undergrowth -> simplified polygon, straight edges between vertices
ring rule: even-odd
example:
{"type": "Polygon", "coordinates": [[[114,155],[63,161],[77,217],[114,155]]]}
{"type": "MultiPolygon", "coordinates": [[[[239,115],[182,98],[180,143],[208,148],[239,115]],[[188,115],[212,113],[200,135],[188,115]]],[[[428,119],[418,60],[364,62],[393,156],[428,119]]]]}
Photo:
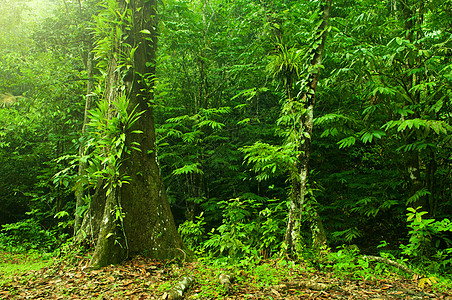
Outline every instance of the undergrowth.
{"type": "Polygon", "coordinates": [[[20,253],[0,252],[0,285],[10,281],[16,276],[20,276],[22,280],[26,279],[22,275],[30,271],[34,270],[38,270],[42,268],[50,266],[52,264],[52,260],[50,256],[46,255],[42,255],[37,253],[20,253]]]}

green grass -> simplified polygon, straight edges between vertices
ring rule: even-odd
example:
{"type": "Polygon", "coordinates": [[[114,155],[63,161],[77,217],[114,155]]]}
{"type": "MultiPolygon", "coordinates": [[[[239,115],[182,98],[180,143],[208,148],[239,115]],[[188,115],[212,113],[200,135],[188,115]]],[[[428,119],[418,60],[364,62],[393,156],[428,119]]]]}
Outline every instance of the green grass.
{"type": "Polygon", "coordinates": [[[1,285],[12,280],[14,276],[21,275],[33,270],[38,270],[42,268],[46,267],[50,265],[52,261],[49,259],[37,254],[23,253],[18,253],[0,252],[0,285],[1,285]]]}

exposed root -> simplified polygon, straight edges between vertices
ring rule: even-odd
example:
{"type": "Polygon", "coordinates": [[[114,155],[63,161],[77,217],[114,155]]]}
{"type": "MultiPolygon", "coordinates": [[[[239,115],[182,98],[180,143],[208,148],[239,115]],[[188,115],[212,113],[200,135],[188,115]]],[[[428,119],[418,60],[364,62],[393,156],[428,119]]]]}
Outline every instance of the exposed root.
{"type": "Polygon", "coordinates": [[[371,260],[376,261],[390,265],[399,269],[409,274],[415,274],[415,272],[411,269],[399,263],[389,259],[377,256],[365,255],[367,256],[363,256],[362,258],[371,260]]]}
{"type": "Polygon", "coordinates": [[[219,282],[224,288],[226,293],[230,293],[229,292],[231,288],[231,284],[232,276],[229,274],[225,274],[223,273],[219,275],[219,282]]]}
{"type": "Polygon", "coordinates": [[[194,281],[193,277],[189,276],[187,276],[182,278],[182,280],[177,283],[168,293],[164,295],[162,299],[173,300],[178,300],[183,299],[183,294],[193,282],[194,281]]]}

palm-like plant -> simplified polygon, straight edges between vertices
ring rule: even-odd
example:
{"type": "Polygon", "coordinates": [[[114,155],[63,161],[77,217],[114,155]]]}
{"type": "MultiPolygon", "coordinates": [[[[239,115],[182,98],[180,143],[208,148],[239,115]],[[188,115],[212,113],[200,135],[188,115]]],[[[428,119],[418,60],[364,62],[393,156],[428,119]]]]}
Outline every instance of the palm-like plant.
{"type": "Polygon", "coordinates": [[[301,71],[303,64],[303,59],[304,55],[303,51],[294,47],[288,47],[282,44],[278,44],[276,50],[274,54],[270,56],[270,62],[267,66],[267,71],[275,78],[283,82],[285,90],[288,96],[288,100],[292,100],[293,96],[293,85],[298,81],[301,71]]]}

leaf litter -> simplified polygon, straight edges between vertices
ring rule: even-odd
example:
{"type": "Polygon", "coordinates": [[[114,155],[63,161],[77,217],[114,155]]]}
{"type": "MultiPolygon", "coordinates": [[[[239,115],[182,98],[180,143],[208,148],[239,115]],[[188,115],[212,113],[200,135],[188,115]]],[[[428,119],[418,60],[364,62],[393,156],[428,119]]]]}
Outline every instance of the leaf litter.
{"type": "MultiPolygon", "coordinates": [[[[194,277],[194,282],[184,293],[184,299],[317,299],[367,299],[371,300],[390,299],[429,299],[452,300],[451,292],[434,290],[432,284],[426,284],[427,280],[403,277],[394,273],[384,279],[360,280],[349,278],[339,278],[331,272],[323,272],[311,268],[287,267],[279,276],[272,273],[256,275],[252,269],[241,268],[220,268],[206,265],[198,262],[181,264],[151,260],[140,255],[117,266],[109,266],[99,270],[90,270],[87,266],[89,261],[87,257],[79,257],[76,263],[56,260],[51,266],[17,275],[2,283],[0,287],[0,299],[130,299],[134,300],[151,299],[169,299],[168,292],[182,277],[189,275],[194,277]],[[233,272],[231,287],[223,291],[217,277],[223,272],[233,272]]],[[[276,261],[265,261],[273,270],[279,268],[276,261]]]]}

